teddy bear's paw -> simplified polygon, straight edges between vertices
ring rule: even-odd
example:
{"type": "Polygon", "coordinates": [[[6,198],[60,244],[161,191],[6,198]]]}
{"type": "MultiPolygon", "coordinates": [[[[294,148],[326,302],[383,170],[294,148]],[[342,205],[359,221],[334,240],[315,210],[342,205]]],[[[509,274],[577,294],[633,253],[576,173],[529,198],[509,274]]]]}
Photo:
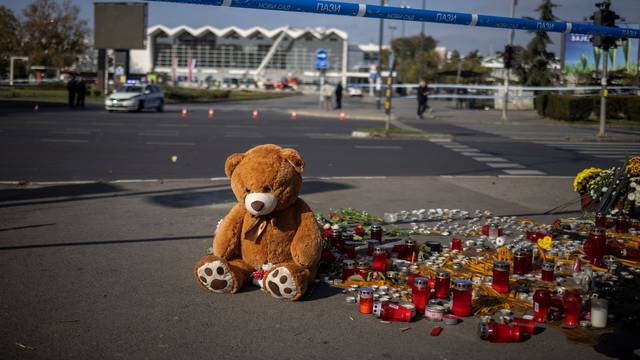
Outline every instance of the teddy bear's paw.
{"type": "Polygon", "coordinates": [[[232,274],[228,266],[224,261],[219,260],[215,260],[210,262],[206,262],[201,266],[197,270],[198,279],[205,288],[217,293],[221,293],[230,292],[233,287],[233,279],[232,274]]]}
{"type": "Polygon", "coordinates": [[[266,289],[272,296],[276,298],[289,299],[293,298],[297,292],[297,286],[294,279],[289,270],[285,267],[279,267],[268,274],[267,278],[265,279],[266,289]]]}

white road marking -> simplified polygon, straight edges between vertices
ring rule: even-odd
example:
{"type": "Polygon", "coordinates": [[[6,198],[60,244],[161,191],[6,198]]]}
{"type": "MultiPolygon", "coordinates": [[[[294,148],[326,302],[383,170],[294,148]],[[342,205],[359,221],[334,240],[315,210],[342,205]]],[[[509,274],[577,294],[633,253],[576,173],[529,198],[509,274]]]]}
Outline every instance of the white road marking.
{"type": "Polygon", "coordinates": [[[61,130],[49,131],[50,134],[57,134],[76,135],[89,135],[91,134],[91,130],[77,129],[70,129],[66,130],[61,130]]]}
{"type": "Polygon", "coordinates": [[[266,137],[260,134],[225,134],[224,137],[227,138],[263,138],[266,137]]]}
{"type": "Polygon", "coordinates": [[[72,139],[58,139],[47,138],[43,139],[40,139],[40,141],[44,142],[48,142],[67,143],[88,143],[88,140],[72,139]]]}
{"type": "Polygon", "coordinates": [[[450,150],[458,152],[467,152],[480,151],[480,150],[468,147],[466,148],[451,148],[450,150]]]}
{"type": "Polygon", "coordinates": [[[497,157],[474,157],[473,159],[480,162],[507,162],[508,160],[503,158],[497,157]]]}
{"type": "Polygon", "coordinates": [[[189,142],[145,142],[146,145],[158,145],[177,146],[195,146],[195,143],[189,142]]]}
{"type": "Polygon", "coordinates": [[[364,145],[355,145],[354,148],[359,149],[368,149],[387,150],[401,150],[402,148],[402,146],[384,146],[364,145]]]}
{"type": "MultiPolygon", "coordinates": [[[[452,140],[449,138],[435,138],[428,140],[435,143],[451,143],[453,144],[452,140]]],[[[448,145],[442,144],[443,146],[447,146],[448,145]]]]}
{"type": "Polygon", "coordinates": [[[470,156],[487,157],[491,157],[492,155],[490,154],[478,152],[461,152],[460,154],[464,156],[470,156]]]}
{"type": "Polygon", "coordinates": [[[527,169],[519,170],[515,170],[505,169],[504,172],[510,175],[546,175],[546,173],[536,170],[525,170],[527,169]]]}
{"type": "Polygon", "coordinates": [[[513,163],[487,163],[485,164],[493,168],[501,168],[499,169],[508,168],[524,168],[524,166],[519,164],[513,163]]]}

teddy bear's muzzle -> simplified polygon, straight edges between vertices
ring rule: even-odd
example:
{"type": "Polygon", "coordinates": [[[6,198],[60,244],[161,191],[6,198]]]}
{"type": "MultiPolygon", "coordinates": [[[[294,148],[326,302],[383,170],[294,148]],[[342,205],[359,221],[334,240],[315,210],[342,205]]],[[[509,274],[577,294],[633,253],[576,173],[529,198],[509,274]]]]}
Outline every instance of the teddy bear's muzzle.
{"type": "Polygon", "coordinates": [[[259,216],[266,215],[270,213],[274,210],[277,205],[277,201],[276,197],[271,194],[267,193],[250,193],[245,198],[245,207],[249,213],[255,216],[259,216]]]}

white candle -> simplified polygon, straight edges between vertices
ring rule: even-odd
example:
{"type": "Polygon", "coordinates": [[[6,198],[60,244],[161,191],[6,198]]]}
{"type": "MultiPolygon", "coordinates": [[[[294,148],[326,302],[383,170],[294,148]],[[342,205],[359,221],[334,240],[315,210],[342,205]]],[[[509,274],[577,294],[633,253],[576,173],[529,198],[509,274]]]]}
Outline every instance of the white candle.
{"type": "Polygon", "coordinates": [[[591,299],[591,319],[592,327],[597,328],[602,328],[606,327],[607,323],[608,311],[608,301],[604,299],[591,299]]]}

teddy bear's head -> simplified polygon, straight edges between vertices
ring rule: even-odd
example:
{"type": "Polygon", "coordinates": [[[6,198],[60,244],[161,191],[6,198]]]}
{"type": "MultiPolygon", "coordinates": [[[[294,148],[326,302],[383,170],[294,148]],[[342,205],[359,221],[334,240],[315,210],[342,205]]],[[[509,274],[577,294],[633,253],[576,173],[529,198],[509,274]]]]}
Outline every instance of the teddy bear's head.
{"type": "Polygon", "coordinates": [[[231,188],[239,202],[243,202],[248,212],[256,216],[266,215],[274,211],[285,209],[293,204],[298,197],[302,181],[301,174],[304,168],[304,163],[298,152],[294,149],[284,148],[275,145],[268,144],[255,147],[244,153],[231,154],[226,161],[225,173],[231,180],[231,188]]]}

